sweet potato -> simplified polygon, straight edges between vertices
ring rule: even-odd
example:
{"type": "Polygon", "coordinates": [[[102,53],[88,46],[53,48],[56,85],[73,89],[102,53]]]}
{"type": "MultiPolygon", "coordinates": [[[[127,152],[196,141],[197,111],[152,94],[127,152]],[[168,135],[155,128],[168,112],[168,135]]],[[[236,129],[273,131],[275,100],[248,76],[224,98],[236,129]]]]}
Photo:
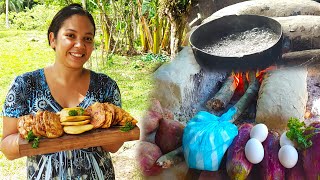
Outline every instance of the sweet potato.
{"type": "Polygon", "coordinates": [[[162,155],[160,148],[156,145],[149,142],[141,141],[140,141],[136,143],[136,147],[137,145],[135,158],[138,163],[138,166],[144,176],[155,176],[161,173],[162,172],[162,168],[156,164],[157,159],[162,155]]]}
{"type": "Polygon", "coordinates": [[[246,179],[250,172],[252,168],[253,164],[246,159],[245,152],[245,146],[247,142],[250,138],[250,132],[253,126],[252,124],[246,123],[242,124],[239,128],[238,134],[234,139],[227,152],[227,161],[226,166],[227,172],[230,178],[235,180],[242,180],[246,179]]]}
{"type": "MultiPolygon", "coordinates": [[[[302,156],[303,166],[306,177],[306,179],[311,180],[319,180],[320,178],[320,152],[319,154],[320,148],[320,130],[318,129],[308,133],[315,133],[310,140],[312,141],[312,146],[302,151],[302,156]]],[[[312,123],[310,126],[317,128],[320,128],[320,122],[315,122],[317,123],[312,123]]]]}
{"type": "Polygon", "coordinates": [[[160,148],[163,154],[165,154],[176,149],[181,146],[182,146],[182,137],[183,133],[184,125],[182,124],[178,121],[173,120],[169,120],[161,119],[159,125],[159,127],[156,133],[155,140],[156,143],[160,148]]]}
{"type": "Polygon", "coordinates": [[[160,119],[162,119],[162,114],[159,114],[161,113],[154,111],[150,110],[148,111],[147,111],[139,123],[141,128],[140,129],[146,134],[152,133],[154,131],[158,128],[160,119]]]}
{"type": "Polygon", "coordinates": [[[281,180],[285,179],[285,169],[281,164],[278,158],[278,153],[280,148],[279,139],[279,135],[277,132],[273,131],[269,131],[269,133],[267,139],[262,143],[264,148],[264,157],[262,161],[259,165],[260,166],[259,168],[261,176],[264,180],[281,180]]]}

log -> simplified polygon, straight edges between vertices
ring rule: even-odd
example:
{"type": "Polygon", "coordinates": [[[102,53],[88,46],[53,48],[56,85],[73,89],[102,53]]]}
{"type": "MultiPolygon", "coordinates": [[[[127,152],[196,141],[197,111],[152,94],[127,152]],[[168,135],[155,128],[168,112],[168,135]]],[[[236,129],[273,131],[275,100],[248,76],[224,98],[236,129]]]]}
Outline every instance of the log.
{"type": "Polygon", "coordinates": [[[278,64],[278,65],[287,66],[310,66],[319,65],[320,63],[320,49],[314,49],[312,50],[308,50],[292,52],[286,53],[282,55],[282,58],[278,64]]]}
{"type": "Polygon", "coordinates": [[[213,14],[209,17],[203,21],[203,23],[208,22],[214,19],[227,15],[235,14],[238,15],[248,14],[255,15],[259,15],[271,17],[282,17],[302,15],[309,15],[320,16],[320,3],[310,0],[280,0],[282,1],[276,0],[253,0],[251,1],[247,1],[234,4],[221,9],[213,14]]]}
{"type": "Polygon", "coordinates": [[[220,89],[214,96],[214,97],[207,101],[206,106],[208,109],[212,109],[218,111],[223,110],[230,101],[234,94],[236,87],[237,89],[238,83],[234,75],[230,75],[225,81],[220,89]]]}
{"type": "Polygon", "coordinates": [[[169,168],[175,165],[180,163],[180,162],[184,161],[184,156],[182,147],[180,147],[168,153],[163,155],[156,161],[157,165],[162,167],[163,168],[169,168]]]}
{"type": "Polygon", "coordinates": [[[277,20],[281,25],[283,30],[283,45],[282,50],[284,53],[289,52],[306,50],[315,49],[320,49],[320,28],[319,24],[320,20],[320,16],[313,16],[301,15],[301,16],[279,17],[274,17],[273,19],[277,20]]]}
{"type": "Polygon", "coordinates": [[[237,110],[230,121],[230,122],[234,122],[244,111],[248,106],[253,99],[254,99],[258,92],[259,88],[259,82],[257,78],[256,79],[256,74],[254,71],[250,71],[249,74],[249,78],[250,82],[248,87],[245,93],[234,106],[236,109],[237,110]]]}

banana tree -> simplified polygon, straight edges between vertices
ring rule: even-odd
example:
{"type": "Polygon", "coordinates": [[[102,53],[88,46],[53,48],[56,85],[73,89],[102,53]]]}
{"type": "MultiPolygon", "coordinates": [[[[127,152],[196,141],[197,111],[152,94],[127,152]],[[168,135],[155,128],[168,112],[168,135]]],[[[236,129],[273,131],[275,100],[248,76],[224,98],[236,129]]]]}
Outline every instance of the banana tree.
{"type": "Polygon", "coordinates": [[[144,48],[146,49],[144,50],[151,50],[152,47],[152,52],[157,55],[160,51],[161,45],[161,41],[163,29],[163,18],[158,14],[159,0],[144,0],[142,1],[143,2],[139,1],[141,3],[140,10],[138,8],[140,19],[139,23],[140,22],[142,31],[140,31],[142,38],[141,37],[143,47],[145,47],[151,48],[149,49],[144,48]],[[143,43],[145,39],[146,41],[147,39],[147,46],[146,47],[146,43],[143,43]]]}
{"type": "Polygon", "coordinates": [[[189,12],[191,3],[192,0],[159,0],[160,4],[160,13],[169,18],[171,26],[170,48],[171,58],[174,58],[176,54],[177,54],[182,43],[183,34],[184,32],[187,21],[187,16],[189,12]]]}

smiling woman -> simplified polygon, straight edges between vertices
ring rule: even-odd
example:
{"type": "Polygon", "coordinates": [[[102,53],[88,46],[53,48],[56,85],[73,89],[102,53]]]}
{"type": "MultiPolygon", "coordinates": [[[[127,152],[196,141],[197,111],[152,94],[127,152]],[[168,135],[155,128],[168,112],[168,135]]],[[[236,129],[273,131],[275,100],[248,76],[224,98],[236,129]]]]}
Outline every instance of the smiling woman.
{"type": "MultiPolygon", "coordinates": [[[[121,101],[120,92],[117,83],[107,75],[97,73],[83,67],[90,57],[93,50],[93,41],[95,33],[95,24],[91,15],[78,4],[72,4],[60,10],[53,19],[48,31],[48,35],[49,45],[55,50],[55,60],[53,64],[47,67],[20,75],[15,78],[7,95],[3,109],[3,133],[1,145],[1,151],[10,160],[20,158],[18,141],[19,137],[16,125],[19,117],[30,114],[35,114],[40,111],[45,111],[58,112],[67,107],[73,107],[78,106],[86,108],[95,102],[109,102],[121,107],[121,101]]],[[[92,147],[92,148],[59,152],[27,157],[27,179],[114,179],[115,177],[112,162],[109,153],[101,147],[92,147]]]]}

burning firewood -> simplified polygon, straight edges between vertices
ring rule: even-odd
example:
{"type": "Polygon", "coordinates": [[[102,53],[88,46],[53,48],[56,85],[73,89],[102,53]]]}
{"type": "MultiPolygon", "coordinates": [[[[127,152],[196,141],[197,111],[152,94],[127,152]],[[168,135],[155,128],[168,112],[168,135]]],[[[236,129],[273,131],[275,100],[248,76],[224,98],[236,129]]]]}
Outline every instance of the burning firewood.
{"type": "Polygon", "coordinates": [[[221,88],[214,96],[214,97],[207,101],[206,107],[209,109],[213,109],[217,111],[224,109],[231,99],[233,97],[235,90],[237,87],[239,83],[239,79],[232,73],[223,84],[221,88]]]}
{"type": "Polygon", "coordinates": [[[249,80],[250,82],[248,87],[245,93],[244,94],[234,106],[235,107],[237,111],[236,112],[233,116],[231,121],[229,122],[234,122],[244,111],[257,94],[259,90],[259,84],[260,86],[258,79],[256,78],[256,74],[254,71],[250,71],[249,74],[249,80]]]}

